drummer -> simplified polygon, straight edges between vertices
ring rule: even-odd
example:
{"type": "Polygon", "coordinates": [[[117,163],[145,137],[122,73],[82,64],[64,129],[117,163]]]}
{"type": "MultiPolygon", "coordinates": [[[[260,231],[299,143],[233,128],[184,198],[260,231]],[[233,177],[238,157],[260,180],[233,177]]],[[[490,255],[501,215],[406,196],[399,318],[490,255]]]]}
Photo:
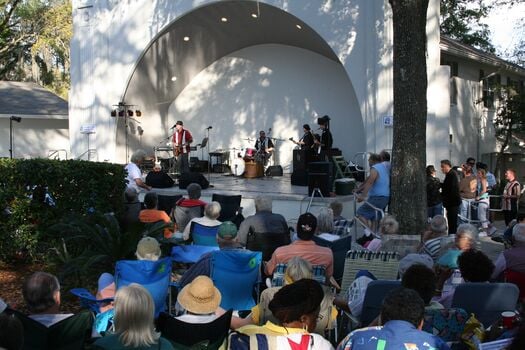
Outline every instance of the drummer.
{"type": "Polygon", "coordinates": [[[271,139],[266,137],[265,131],[260,130],[259,137],[257,140],[255,144],[255,148],[257,151],[256,160],[261,161],[266,165],[274,150],[274,145],[271,139]]]}

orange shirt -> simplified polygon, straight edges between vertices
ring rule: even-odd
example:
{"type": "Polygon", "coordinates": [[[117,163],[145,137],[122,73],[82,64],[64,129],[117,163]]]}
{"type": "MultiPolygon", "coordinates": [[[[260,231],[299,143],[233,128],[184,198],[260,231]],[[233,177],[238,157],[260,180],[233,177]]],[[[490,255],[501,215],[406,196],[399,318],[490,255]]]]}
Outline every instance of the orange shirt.
{"type": "Polygon", "coordinates": [[[278,247],[274,252],[270,260],[266,265],[266,273],[269,275],[273,274],[276,265],[280,263],[287,263],[293,256],[298,256],[308,261],[313,265],[325,265],[327,282],[333,274],[333,254],[330,248],[318,246],[314,241],[310,240],[307,241],[298,239],[289,245],[278,247]]]}
{"type": "MultiPolygon", "coordinates": [[[[153,223],[157,222],[162,221],[166,223],[170,223],[172,221],[169,217],[164,211],[155,209],[145,209],[140,211],[139,216],[139,221],[143,223],[153,223]]],[[[172,232],[169,228],[165,228],[164,233],[164,238],[169,238],[172,236],[172,232]]]]}

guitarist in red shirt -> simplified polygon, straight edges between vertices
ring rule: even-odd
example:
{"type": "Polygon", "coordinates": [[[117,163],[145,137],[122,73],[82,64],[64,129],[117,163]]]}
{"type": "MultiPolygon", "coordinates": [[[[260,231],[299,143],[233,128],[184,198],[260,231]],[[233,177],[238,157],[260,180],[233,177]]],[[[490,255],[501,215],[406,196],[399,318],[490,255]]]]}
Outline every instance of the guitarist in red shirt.
{"type": "Polygon", "coordinates": [[[174,126],[175,130],[172,141],[173,143],[174,155],[176,159],[177,163],[177,167],[179,170],[180,174],[190,172],[188,156],[190,152],[190,145],[193,141],[192,135],[189,130],[184,129],[183,122],[179,120],[174,126]]]}

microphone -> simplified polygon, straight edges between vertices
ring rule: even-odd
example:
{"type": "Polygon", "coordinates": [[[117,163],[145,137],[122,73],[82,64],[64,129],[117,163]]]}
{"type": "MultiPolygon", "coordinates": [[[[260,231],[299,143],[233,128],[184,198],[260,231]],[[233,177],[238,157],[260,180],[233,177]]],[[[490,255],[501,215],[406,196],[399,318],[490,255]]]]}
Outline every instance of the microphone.
{"type": "Polygon", "coordinates": [[[175,123],[170,129],[175,129],[176,125],[175,123]]]}
{"type": "Polygon", "coordinates": [[[207,130],[212,129],[212,126],[210,126],[205,129],[207,130]]]}

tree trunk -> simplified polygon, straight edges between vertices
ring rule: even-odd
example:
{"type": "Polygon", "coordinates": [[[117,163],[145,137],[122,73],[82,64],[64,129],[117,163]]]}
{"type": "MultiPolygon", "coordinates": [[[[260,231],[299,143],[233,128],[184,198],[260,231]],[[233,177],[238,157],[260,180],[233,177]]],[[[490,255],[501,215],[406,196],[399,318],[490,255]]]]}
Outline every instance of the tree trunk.
{"type": "Polygon", "coordinates": [[[426,132],[427,110],[426,27],[428,0],[389,0],[393,13],[393,30],[394,34],[393,51],[394,83],[394,119],[392,159],[390,212],[395,215],[400,225],[400,234],[420,234],[425,228],[427,214],[426,207],[426,132]]]}

